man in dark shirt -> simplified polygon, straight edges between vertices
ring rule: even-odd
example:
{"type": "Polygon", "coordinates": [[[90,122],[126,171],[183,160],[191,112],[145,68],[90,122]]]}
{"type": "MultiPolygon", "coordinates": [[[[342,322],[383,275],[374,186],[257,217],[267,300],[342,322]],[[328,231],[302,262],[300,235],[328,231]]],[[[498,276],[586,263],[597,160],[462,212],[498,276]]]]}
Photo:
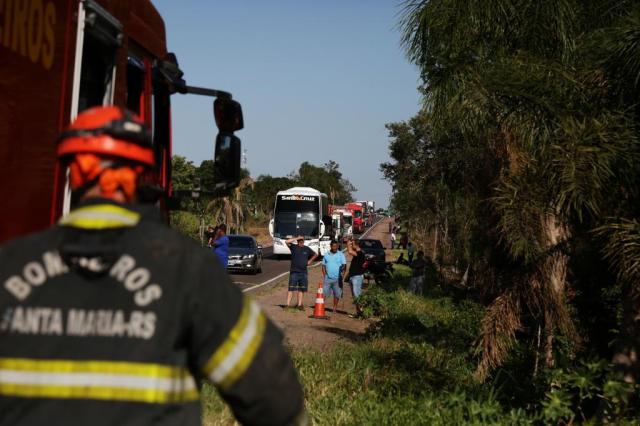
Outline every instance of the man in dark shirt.
{"type": "Polygon", "coordinates": [[[347,243],[347,251],[352,257],[348,274],[355,306],[356,308],[356,315],[359,316],[363,313],[360,306],[359,307],[358,299],[361,294],[364,274],[364,266],[365,256],[357,240],[349,240],[347,243]]]}
{"type": "Polygon", "coordinates": [[[286,243],[290,249],[291,253],[291,261],[289,283],[287,298],[286,308],[289,308],[294,292],[297,292],[297,309],[304,310],[303,299],[304,294],[307,290],[308,284],[307,267],[312,264],[319,255],[309,247],[304,245],[304,236],[299,236],[286,240],[286,243]]]}

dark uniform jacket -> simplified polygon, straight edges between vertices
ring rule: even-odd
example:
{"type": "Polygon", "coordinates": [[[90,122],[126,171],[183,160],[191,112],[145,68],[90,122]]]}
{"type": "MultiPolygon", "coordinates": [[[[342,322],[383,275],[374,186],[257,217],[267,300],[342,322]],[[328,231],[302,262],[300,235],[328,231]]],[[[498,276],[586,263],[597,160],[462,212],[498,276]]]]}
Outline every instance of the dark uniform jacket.
{"type": "Polygon", "coordinates": [[[52,229],[8,243],[0,251],[0,425],[196,425],[201,423],[199,393],[202,381],[206,379],[214,384],[240,421],[247,424],[286,424],[294,422],[303,411],[302,391],[290,359],[281,345],[281,334],[262,314],[256,303],[247,298],[233,285],[213,254],[163,224],[152,207],[135,207],[95,200],[74,210],[52,229]]]}

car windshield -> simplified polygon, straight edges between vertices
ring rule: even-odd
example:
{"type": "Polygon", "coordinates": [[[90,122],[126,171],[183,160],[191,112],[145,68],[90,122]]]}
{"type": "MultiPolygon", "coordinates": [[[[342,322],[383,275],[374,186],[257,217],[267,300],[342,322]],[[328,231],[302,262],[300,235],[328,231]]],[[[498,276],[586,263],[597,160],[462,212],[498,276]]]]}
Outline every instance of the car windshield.
{"type": "Polygon", "coordinates": [[[254,248],[254,243],[253,238],[247,237],[243,237],[229,236],[229,247],[232,248],[254,248]]]}
{"type": "Polygon", "coordinates": [[[383,249],[382,243],[378,240],[361,240],[360,242],[360,246],[364,249],[383,249]]]}
{"type": "Polygon", "coordinates": [[[305,212],[301,213],[297,212],[279,212],[275,214],[274,227],[274,236],[278,238],[288,238],[299,235],[312,238],[317,238],[319,234],[319,223],[317,214],[310,212],[305,212]]]}

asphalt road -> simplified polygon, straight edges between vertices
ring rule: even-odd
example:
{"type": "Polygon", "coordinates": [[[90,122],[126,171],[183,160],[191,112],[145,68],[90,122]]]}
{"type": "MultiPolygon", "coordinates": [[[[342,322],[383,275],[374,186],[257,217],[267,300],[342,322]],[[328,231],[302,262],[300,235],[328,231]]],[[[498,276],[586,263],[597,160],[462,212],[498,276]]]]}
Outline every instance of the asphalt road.
{"type": "Polygon", "coordinates": [[[263,250],[263,256],[262,273],[258,273],[254,275],[246,272],[244,273],[231,273],[230,275],[233,281],[243,290],[255,285],[262,283],[274,278],[283,273],[288,272],[289,268],[290,260],[286,259],[278,260],[273,253],[273,247],[265,247],[263,250]]]}
{"type": "MultiPolygon", "coordinates": [[[[255,276],[248,273],[231,273],[230,275],[234,283],[238,285],[243,291],[247,291],[258,285],[266,285],[274,281],[288,273],[290,264],[290,258],[277,259],[273,252],[273,247],[265,247],[263,250],[263,256],[262,273],[257,273],[255,276]]],[[[378,223],[377,222],[372,227],[366,229],[365,234],[378,223]]],[[[354,237],[361,237],[357,233],[354,237]]]]}

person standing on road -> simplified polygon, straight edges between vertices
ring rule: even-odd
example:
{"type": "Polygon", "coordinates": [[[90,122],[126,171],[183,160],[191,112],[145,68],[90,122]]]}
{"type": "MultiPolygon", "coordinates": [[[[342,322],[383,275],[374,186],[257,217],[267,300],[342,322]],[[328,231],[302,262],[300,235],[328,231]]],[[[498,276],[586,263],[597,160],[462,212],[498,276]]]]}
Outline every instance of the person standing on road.
{"type": "Polygon", "coordinates": [[[352,257],[348,273],[348,280],[351,285],[351,289],[356,309],[356,315],[361,317],[362,311],[359,302],[359,298],[362,292],[362,286],[364,275],[364,266],[365,256],[357,240],[351,240],[347,242],[347,251],[352,257]]]}
{"type": "Polygon", "coordinates": [[[136,204],[138,183],[156,166],[150,132],[139,118],[117,107],[98,107],[82,112],[57,142],[58,169],[68,170],[74,204],[71,212],[49,230],[11,241],[0,249],[0,334],[0,425],[116,425],[125,426],[158,424],[195,426],[201,424],[200,385],[205,379],[213,383],[241,424],[304,424],[305,416],[303,394],[293,364],[282,344],[282,333],[266,318],[257,304],[241,294],[210,251],[204,250],[191,239],[166,226],[156,206],[136,204]]]}
{"type": "Polygon", "coordinates": [[[409,289],[412,293],[417,294],[423,294],[424,278],[425,270],[427,263],[424,257],[423,251],[418,251],[416,259],[412,262],[410,266],[412,270],[412,276],[409,285],[409,289]]]}
{"type": "Polygon", "coordinates": [[[207,246],[208,248],[212,248],[215,238],[217,231],[217,226],[215,229],[213,226],[209,225],[206,230],[205,235],[207,239],[207,246]]]}
{"type": "Polygon", "coordinates": [[[224,269],[227,269],[228,264],[229,240],[228,236],[226,234],[227,228],[225,224],[222,224],[218,226],[215,238],[212,245],[214,254],[217,256],[224,269]]]}
{"type": "Polygon", "coordinates": [[[396,237],[395,230],[392,230],[390,238],[391,240],[391,249],[394,249],[395,247],[396,237]]]}
{"type": "Polygon", "coordinates": [[[287,300],[285,308],[289,308],[294,292],[297,293],[297,309],[304,310],[303,297],[308,288],[308,268],[315,260],[319,255],[309,247],[303,244],[305,240],[303,236],[298,236],[285,241],[291,252],[291,262],[288,289],[287,296],[287,300]]]}
{"type": "Polygon", "coordinates": [[[342,290],[339,283],[342,272],[342,279],[344,280],[346,273],[346,259],[343,253],[338,250],[338,243],[335,241],[331,241],[330,247],[330,251],[324,255],[322,263],[323,287],[325,298],[329,298],[329,291],[331,290],[333,294],[333,312],[336,312],[339,301],[342,296],[342,290]]]}

